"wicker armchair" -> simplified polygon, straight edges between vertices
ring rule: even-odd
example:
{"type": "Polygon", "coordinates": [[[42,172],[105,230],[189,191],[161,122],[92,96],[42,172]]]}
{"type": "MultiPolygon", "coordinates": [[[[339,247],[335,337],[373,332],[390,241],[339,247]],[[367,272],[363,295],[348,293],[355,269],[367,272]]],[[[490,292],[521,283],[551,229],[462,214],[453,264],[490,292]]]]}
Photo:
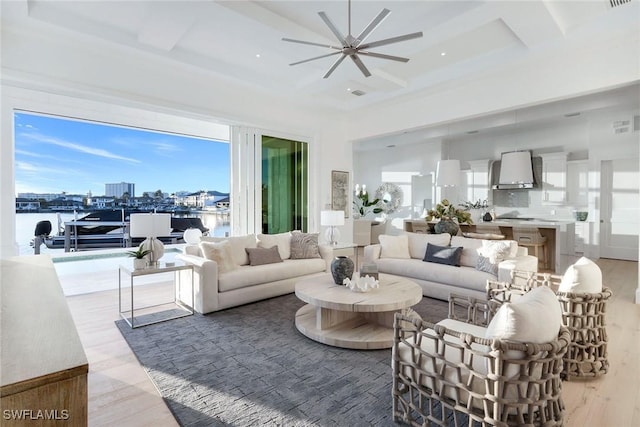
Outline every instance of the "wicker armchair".
{"type": "MultiPolygon", "coordinates": [[[[510,301],[513,296],[520,295],[538,286],[549,286],[555,291],[561,305],[563,324],[569,331],[571,338],[571,343],[564,357],[563,379],[596,377],[606,374],[609,368],[607,353],[607,336],[605,319],[607,302],[612,294],[610,288],[603,288],[602,292],[596,293],[579,293],[559,292],[558,288],[562,277],[546,273],[536,273],[521,271],[512,271],[512,283],[487,281],[487,300],[499,303],[510,301]]],[[[489,308],[495,309],[496,305],[489,304],[489,308]]]]}
{"type": "Polygon", "coordinates": [[[404,313],[396,313],[394,328],[394,344],[392,354],[393,376],[393,419],[414,426],[511,426],[530,425],[559,426],[563,424],[564,405],[561,395],[562,358],[569,344],[569,331],[561,327],[557,340],[543,344],[516,343],[484,338],[484,328],[470,323],[477,314],[485,322],[490,311],[486,302],[461,299],[454,304],[471,313],[475,316],[464,321],[449,319],[435,325],[404,313]]]}

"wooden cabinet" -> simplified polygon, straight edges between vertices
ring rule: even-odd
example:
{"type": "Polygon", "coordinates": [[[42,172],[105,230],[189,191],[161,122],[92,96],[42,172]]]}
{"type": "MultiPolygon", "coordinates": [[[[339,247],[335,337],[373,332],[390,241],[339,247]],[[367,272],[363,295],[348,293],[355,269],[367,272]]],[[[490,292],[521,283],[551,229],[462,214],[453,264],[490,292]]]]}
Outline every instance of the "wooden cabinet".
{"type": "Polygon", "coordinates": [[[565,203],[567,199],[567,188],[566,184],[567,166],[567,153],[552,153],[548,154],[541,154],[543,164],[542,179],[542,204],[556,205],[565,203]]]}
{"type": "Polygon", "coordinates": [[[2,303],[1,318],[2,330],[1,339],[2,357],[0,361],[0,404],[3,410],[2,426],[36,425],[41,426],[87,426],[87,383],[88,363],[54,267],[50,257],[45,255],[26,257],[18,257],[0,260],[0,274],[2,278],[1,297],[2,303]]]}

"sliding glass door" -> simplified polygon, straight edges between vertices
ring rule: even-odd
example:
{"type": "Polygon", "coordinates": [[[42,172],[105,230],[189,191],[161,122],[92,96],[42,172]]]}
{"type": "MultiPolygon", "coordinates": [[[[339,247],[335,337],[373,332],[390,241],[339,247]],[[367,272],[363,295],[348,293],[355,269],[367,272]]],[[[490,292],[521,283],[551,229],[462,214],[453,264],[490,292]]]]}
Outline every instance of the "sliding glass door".
{"type": "Polygon", "coordinates": [[[261,142],[261,233],[272,234],[295,230],[307,231],[308,223],[308,143],[296,141],[263,135],[261,142]]]}

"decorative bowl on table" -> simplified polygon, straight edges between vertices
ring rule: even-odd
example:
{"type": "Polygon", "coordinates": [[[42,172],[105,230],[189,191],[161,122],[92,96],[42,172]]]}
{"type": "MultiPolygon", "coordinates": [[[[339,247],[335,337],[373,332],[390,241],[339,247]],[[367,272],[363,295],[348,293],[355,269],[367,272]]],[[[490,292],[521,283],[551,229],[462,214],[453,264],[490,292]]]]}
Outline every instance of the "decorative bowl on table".
{"type": "Polygon", "coordinates": [[[574,216],[577,221],[586,221],[586,220],[588,216],[588,212],[586,211],[573,211],[574,216]]]}

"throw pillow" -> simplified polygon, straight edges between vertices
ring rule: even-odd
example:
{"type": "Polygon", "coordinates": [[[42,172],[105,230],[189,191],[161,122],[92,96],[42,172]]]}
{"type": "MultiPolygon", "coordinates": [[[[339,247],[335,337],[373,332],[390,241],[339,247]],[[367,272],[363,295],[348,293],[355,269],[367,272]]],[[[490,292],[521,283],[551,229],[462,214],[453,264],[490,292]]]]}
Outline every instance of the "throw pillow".
{"type": "Polygon", "coordinates": [[[498,263],[492,263],[490,258],[480,255],[479,255],[476,262],[475,266],[476,270],[486,272],[496,276],[498,275],[498,263]]]}
{"type": "Polygon", "coordinates": [[[404,235],[393,236],[389,235],[380,235],[379,240],[381,247],[381,253],[380,258],[394,258],[409,259],[411,258],[408,246],[408,237],[405,233],[404,235]]]}
{"type": "Polygon", "coordinates": [[[253,266],[283,262],[280,256],[277,246],[273,246],[269,248],[247,248],[245,249],[248,255],[250,261],[250,265],[253,266]]]}
{"type": "Polygon", "coordinates": [[[487,327],[485,338],[507,340],[518,342],[527,342],[540,344],[550,342],[556,339],[562,324],[562,311],[556,295],[548,286],[540,286],[523,295],[513,302],[503,303],[487,327]]]}
{"type": "Polygon", "coordinates": [[[460,259],[463,247],[439,246],[428,243],[423,261],[460,267],[460,259]]]}
{"type": "Polygon", "coordinates": [[[234,270],[238,267],[233,260],[231,245],[229,241],[216,242],[218,243],[210,242],[206,242],[202,241],[199,245],[204,258],[214,261],[218,264],[218,269],[219,273],[223,273],[234,270]]]}
{"type": "MultiPolygon", "coordinates": [[[[407,233],[409,250],[410,255],[412,259],[422,259],[425,253],[426,247],[428,243],[441,246],[449,246],[452,238],[448,233],[435,234],[415,233],[407,233]]],[[[452,247],[453,243],[451,243],[452,247]]]]}
{"type": "Polygon", "coordinates": [[[201,237],[201,241],[213,242],[230,241],[233,260],[236,265],[249,265],[249,260],[248,255],[244,248],[253,248],[257,247],[257,240],[255,234],[248,234],[250,235],[233,236],[224,238],[220,237],[211,237],[205,236],[201,237]]]}
{"type": "Polygon", "coordinates": [[[257,238],[259,239],[258,247],[268,248],[273,246],[277,246],[280,256],[283,260],[290,258],[291,250],[291,232],[284,232],[286,233],[272,234],[258,234],[257,238]]]}
{"type": "Polygon", "coordinates": [[[560,292],[581,293],[598,293],[602,291],[602,273],[598,265],[586,257],[582,257],[574,264],[570,266],[564,274],[558,289],[560,292]]]}
{"type": "Polygon", "coordinates": [[[478,256],[475,266],[477,270],[487,272],[496,276],[498,275],[498,267],[499,263],[514,256],[517,252],[517,243],[514,241],[506,241],[482,240],[482,246],[478,250],[478,256]]]}
{"type": "Polygon", "coordinates": [[[321,258],[318,246],[318,233],[309,233],[295,232],[291,234],[291,248],[290,259],[296,259],[321,258]]]}

